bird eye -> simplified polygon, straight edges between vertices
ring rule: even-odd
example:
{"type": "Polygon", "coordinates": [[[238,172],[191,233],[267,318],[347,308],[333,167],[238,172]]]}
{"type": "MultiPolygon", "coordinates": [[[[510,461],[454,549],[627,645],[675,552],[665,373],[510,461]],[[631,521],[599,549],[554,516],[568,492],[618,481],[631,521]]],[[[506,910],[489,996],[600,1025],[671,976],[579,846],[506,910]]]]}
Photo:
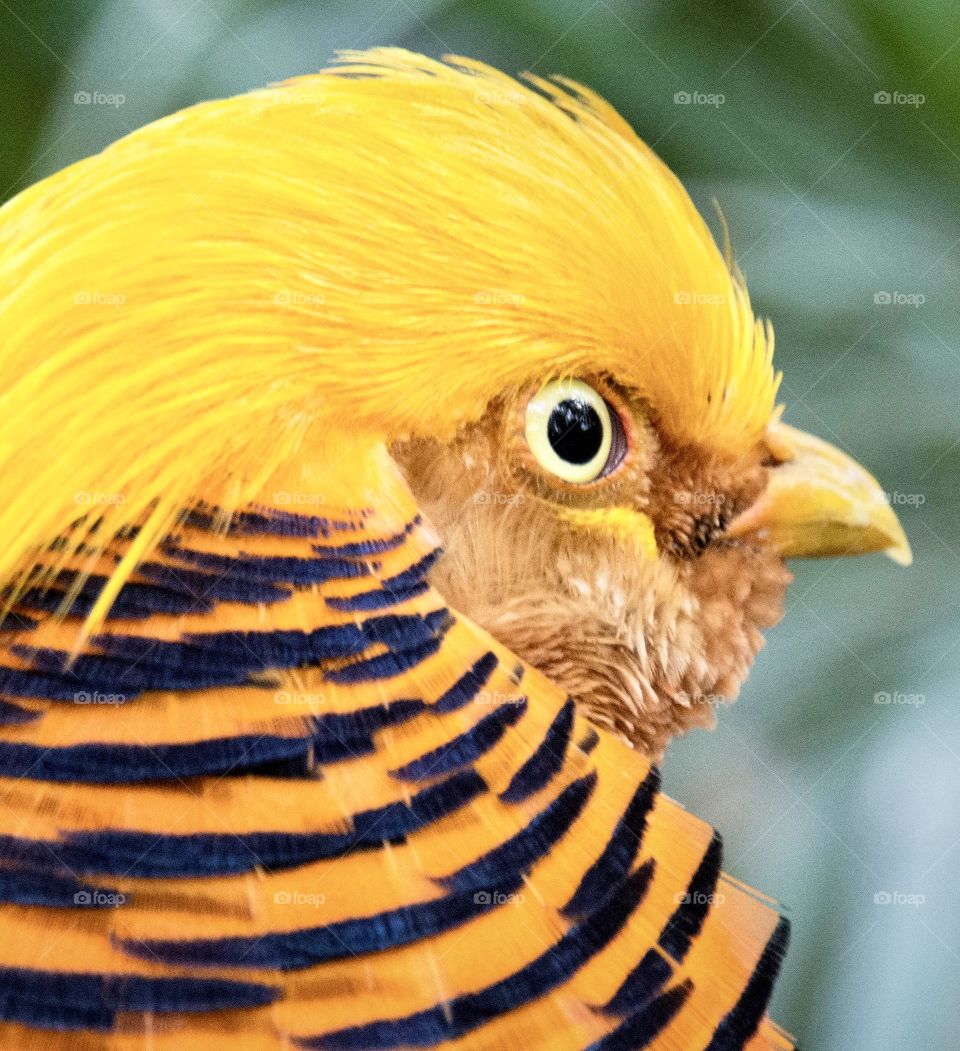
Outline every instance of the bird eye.
{"type": "Polygon", "coordinates": [[[567,482],[584,483],[593,481],[609,473],[619,464],[625,450],[625,439],[619,418],[599,393],[587,384],[577,380],[563,380],[547,384],[527,404],[525,432],[528,445],[541,466],[567,482]]]}

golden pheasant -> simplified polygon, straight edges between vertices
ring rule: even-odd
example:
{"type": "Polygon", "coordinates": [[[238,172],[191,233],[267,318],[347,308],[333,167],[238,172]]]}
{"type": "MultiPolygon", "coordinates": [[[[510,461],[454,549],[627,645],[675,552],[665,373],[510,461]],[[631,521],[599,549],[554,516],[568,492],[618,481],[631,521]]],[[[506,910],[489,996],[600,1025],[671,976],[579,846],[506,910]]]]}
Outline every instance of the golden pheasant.
{"type": "Polygon", "coordinates": [[[0,209],[0,578],[4,583],[0,691],[0,1047],[23,1049],[585,1049],[789,1048],[789,1040],[764,1014],[788,932],[776,909],[721,873],[721,843],[710,828],[658,793],[656,762],[672,734],[711,719],[716,701],[734,695],[781,604],[788,556],[884,550],[906,562],[910,549],[875,480],[840,452],[779,422],[770,327],[754,319],[744,286],[672,174],[601,99],[568,81],[513,80],[475,62],[382,50],[347,55],[325,72],[171,115],[27,190],[0,209]]]}

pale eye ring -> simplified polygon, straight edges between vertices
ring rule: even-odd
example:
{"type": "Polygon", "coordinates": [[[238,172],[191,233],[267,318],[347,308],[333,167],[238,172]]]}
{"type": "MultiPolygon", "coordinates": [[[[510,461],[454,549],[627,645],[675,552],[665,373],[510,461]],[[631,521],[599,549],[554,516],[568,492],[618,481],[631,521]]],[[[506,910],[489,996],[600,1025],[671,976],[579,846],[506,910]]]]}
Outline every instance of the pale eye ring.
{"type": "Polygon", "coordinates": [[[622,425],[616,413],[593,387],[579,380],[568,379],[549,383],[530,399],[526,407],[525,434],[528,446],[541,467],[569,483],[585,484],[608,474],[622,459],[625,446],[622,425]]]}

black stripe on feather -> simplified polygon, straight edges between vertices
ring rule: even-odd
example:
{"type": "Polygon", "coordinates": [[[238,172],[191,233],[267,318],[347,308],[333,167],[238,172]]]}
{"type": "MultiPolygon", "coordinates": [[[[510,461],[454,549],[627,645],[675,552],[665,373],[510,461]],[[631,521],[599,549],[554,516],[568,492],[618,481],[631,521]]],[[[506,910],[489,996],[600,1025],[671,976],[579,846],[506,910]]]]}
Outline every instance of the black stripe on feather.
{"type": "Polygon", "coordinates": [[[526,698],[522,698],[517,702],[507,702],[482,718],[470,729],[448,740],[438,747],[390,772],[391,776],[401,781],[419,781],[445,774],[474,762],[497,745],[509,727],[514,725],[524,714],[527,708],[526,698]]]}
{"type": "Polygon", "coordinates": [[[438,714],[445,714],[459,710],[477,698],[478,694],[483,690],[498,665],[498,660],[493,652],[488,651],[471,666],[453,685],[434,701],[432,707],[438,714]]]}
{"type": "Polygon", "coordinates": [[[594,791],[597,781],[596,772],[592,772],[572,782],[546,807],[513,836],[483,855],[447,876],[438,879],[439,884],[452,891],[476,890],[495,885],[505,872],[525,872],[546,855],[568,831],[581,812],[594,791]]]}
{"type": "Polygon", "coordinates": [[[490,1021],[544,996],[567,981],[616,937],[645,896],[654,865],[649,862],[628,879],[600,910],[572,928],[544,953],[510,976],[478,991],[461,995],[430,1008],[398,1019],[386,1019],[298,1040],[301,1046],[319,1051],[382,1051],[404,1047],[428,1047],[461,1037],[490,1021]]]}
{"type": "Polygon", "coordinates": [[[350,520],[336,520],[325,517],[302,515],[270,508],[228,514],[217,508],[199,507],[183,513],[179,521],[185,527],[218,535],[241,537],[265,536],[312,539],[329,536],[341,532],[352,532],[366,528],[363,522],[350,520]]]}
{"type": "Polygon", "coordinates": [[[107,1031],[114,1028],[117,1015],[123,1013],[155,1013],[202,1012],[265,1006],[279,998],[280,990],[258,983],[208,978],[166,977],[55,972],[17,968],[0,968],[0,1019],[29,1026],[64,1031],[86,1030],[107,1031]]]}
{"type": "Polygon", "coordinates": [[[544,787],[562,769],[574,722],[574,702],[569,698],[558,712],[537,749],[515,773],[506,789],[501,794],[501,799],[509,803],[521,802],[544,787]]]}
{"type": "Polygon", "coordinates": [[[370,575],[377,563],[368,564],[339,557],[325,557],[307,558],[284,556],[255,556],[241,553],[226,555],[194,550],[168,541],[162,548],[164,554],[177,561],[239,581],[261,584],[291,585],[301,587],[326,583],[333,580],[346,580],[370,575]]]}
{"type": "Polygon", "coordinates": [[[516,878],[507,883],[508,873],[503,882],[484,891],[470,891],[451,894],[435,900],[406,905],[367,917],[350,919],[300,930],[216,939],[122,941],[120,946],[129,953],[146,960],[181,965],[245,967],[287,971],[298,970],[328,961],[386,951],[438,935],[509,902],[521,887],[522,881],[516,878]]]}
{"type": "Polygon", "coordinates": [[[487,790],[477,771],[464,770],[413,795],[408,802],[395,801],[354,815],[351,829],[341,832],[290,833],[286,832],[163,834],[142,831],[109,829],[94,832],[82,831],[66,833],[60,841],[42,841],[10,836],[0,836],[0,855],[15,863],[47,870],[53,857],[66,870],[80,875],[123,876],[142,878],[185,878],[234,875],[261,869],[276,871],[339,856],[351,850],[380,848],[384,842],[397,842],[459,810],[487,790]]]}
{"type": "Polygon", "coordinates": [[[688,981],[665,992],[646,1004],[608,1035],[590,1046],[586,1051],[643,1051],[674,1018],[687,1000],[692,990],[692,984],[688,981]]]}
{"type": "Polygon", "coordinates": [[[73,658],[66,650],[16,645],[11,652],[33,665],[27,670],[0,667],[0,690],[13,695],[83,703],[83,695],[99,693],[116,695],[129,702],[147,691],[176,691],[245,685],[253,675],[363,655],[372,645],[381,644],[390,648],[391,653],[415,653],[422,644],[433,641],[450,626],[450,613],[443,607],[425,615],[380,615],[355,624],[328,626],[307,632],[298,630],[209,632],[186,635],[181,641],[163,641],[138,635],[98,635],[91,642],[100,651],[73,658]]]}
{"type": "Polygon", "coordinates": [[[606,1013],[622,1017],[633,1013],[643,1006],[666,984],[673,972],[673,968],[667,959],[655,949],[651,947],[637,965],[630,973],[614,995],[602,1009],[606,1013]]]}
{"type": "Polygon", "coordinates": [[[763,951],[754,971],[736,1004],[720,1023],[705,1051],[741,1051],[742,1047],[754,1034],[766,1010],[782,960],[788,948],[790,928],[789,921],[782,916],[763,951]]]}
{"type": "Polygon", "coordinates": [[[659,946],[678,962],[682,962],[693,940],[699,933],[712,904],[722,865],[722,840],[715,830],[712,839],[677,908],[666,924],[658,940],[659,946]]]}
{"type": "Polygon", "coordinates": [[[428,590],[428,586],[425,579],[429,571],[442,554],[442,549],[436,548],[413,565],[393,576],[382,580],[377,588],[348,598],[332,597],[325,599],[330,607],[343,611],[359,610],[395,604],[428,590]]]}
{"type": "Polygon", "coordinates": [[[619,820],[603,851],[584,875],[577,889],[563,910],[566,915],[572,917],[596,908],[597,902],[614,887],[618,886],[626,877],[632,868],[637,856],[645,830],[647,817],[654,803],[660,784],[659,772],[656,767],[651,767],[643,782],[639,785],[626,810],[619,820]]]}

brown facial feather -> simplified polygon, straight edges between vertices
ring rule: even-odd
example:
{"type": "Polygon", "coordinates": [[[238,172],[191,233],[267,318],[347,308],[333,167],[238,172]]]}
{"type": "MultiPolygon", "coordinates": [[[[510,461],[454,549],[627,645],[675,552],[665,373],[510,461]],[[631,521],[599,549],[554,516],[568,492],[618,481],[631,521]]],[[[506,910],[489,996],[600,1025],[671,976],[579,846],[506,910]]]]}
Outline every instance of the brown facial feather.
{"type": "Polygon", "coordinates": [[[651,472],[649,498],[643,508],[654,523],[658,547],[680,558],[696,557],[705,551],[716,538],[720,537],[730,521],[754,502],[764,489],[767,478],[760,451],[752,458],[743,458],[729,462],[714,458],[701,449],[677,447],[661,440],[655,467],[651,472]]]}
{"type": "Polygon", "coordinates": [[[433,581],[447,600],[565,688],[598,724],[613,728],[648,756],[659,758],[671,738],[696,726],[712,726],[717,702],[735,697],[763,641],[761,631],[779,621],[789,574],[776,553],[723,538],[725,524],[759,495],[765,483],[764,450],[742,461],[722,462],[696,449],[673,448],[663,442],[643,403],[603,390],[624,423],[630,450],[620,468],[606,481],[574,487],[539,472],[522,436],[522,397],[496,404],[451,445],[417,441],[397,446],[394,451],[421,506],[444,539],[446,554],[433,571],[433,581]],[[641,510],[653,521],[660,558],[642,558],[612,535],[574,527],[562,516],[564,507],[618,507],[641,510]]]}

